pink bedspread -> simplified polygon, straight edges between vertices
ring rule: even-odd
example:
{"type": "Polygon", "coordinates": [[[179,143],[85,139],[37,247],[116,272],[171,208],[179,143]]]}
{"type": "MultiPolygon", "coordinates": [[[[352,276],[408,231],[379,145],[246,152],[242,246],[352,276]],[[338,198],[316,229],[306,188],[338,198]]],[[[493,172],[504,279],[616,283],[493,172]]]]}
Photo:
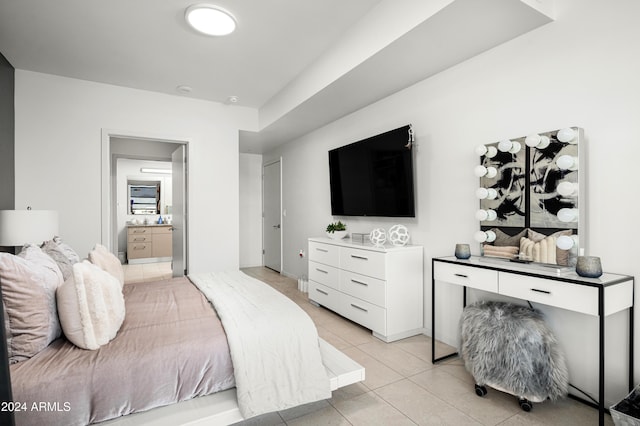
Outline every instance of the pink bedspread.
{"type": "Polygon", "coordinates": [[[29,360],[11,365],[11,378],[16,408],[25,408],[15,413],[17,426],[44,425],[85,425],[231,388],[235,385],[232,365],[225,333],[215,312],[204,296],[185,278],[125,285],[126,318],[115,340],[95,351],[79,349],[63,338],[56,340],[47,348],[29,360]]]}

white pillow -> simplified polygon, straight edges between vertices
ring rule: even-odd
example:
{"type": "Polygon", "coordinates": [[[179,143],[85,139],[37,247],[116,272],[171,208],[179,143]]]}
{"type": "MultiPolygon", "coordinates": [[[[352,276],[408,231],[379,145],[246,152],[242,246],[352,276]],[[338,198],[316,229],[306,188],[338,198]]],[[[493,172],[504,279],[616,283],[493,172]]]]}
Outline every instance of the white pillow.
{"type": "Polygon", "coordinates": [[[84,261],[73,265],[73,274],[56,292],[58,311],[63,332],[67,339],[80,348],[94,350],[107,343],[115,337],[125,318],[125,304],[120,283],[115,277],[89,262],[84,261]]]}
{"type": "Polygon", "coordinates": [[[94,248],[89,252],[88,256],[90,262],[96,265],[119,280],[121,288],[124,284],[124,271],[122,265],[117,257],[104,246],[100,244],[96,244],[94,248]]]}

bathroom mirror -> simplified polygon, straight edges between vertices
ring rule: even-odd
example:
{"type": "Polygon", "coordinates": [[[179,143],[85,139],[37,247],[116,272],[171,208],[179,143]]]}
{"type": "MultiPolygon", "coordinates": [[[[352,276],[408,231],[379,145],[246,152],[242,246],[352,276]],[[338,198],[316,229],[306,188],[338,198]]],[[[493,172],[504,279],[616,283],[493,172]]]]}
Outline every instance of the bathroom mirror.
{"type": "Polygon", "coordinates": [[[583,253],[586,247],[585,220],[584,194],[585,190],[583,130],[574,126],[478,146],[475,151],[480,157],[480,163],[474,170],[480,181],[476,193],[479,203],[476,219],[480,222],[480,229],[474,237],[481,245],[481,251],[484,256],[537,262],[563,266],[574,266],[577,255],[583,253]]]}

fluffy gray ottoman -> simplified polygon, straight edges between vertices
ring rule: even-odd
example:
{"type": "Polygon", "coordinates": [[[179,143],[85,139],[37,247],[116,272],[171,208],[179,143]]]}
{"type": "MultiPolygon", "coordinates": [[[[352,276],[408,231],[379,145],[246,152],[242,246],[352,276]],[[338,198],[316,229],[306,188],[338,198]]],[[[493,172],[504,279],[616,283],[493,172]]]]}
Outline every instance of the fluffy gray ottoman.
{"type": "Polygon", "coordinates": [[[476,380],[476,392],[480,397],[487,393],[485,385],[517,396],[523,409],[528,412],[531,408],[529,401],[540,402],[549,399],[554,400],[566,396],[568,389],[568,373],[563,355],[553,334],[544,321],[541,313],[533,309],[504,302],[482,301],[465,307],[461,319],[461,347],[459,351],[467,369],[476,380]]]}

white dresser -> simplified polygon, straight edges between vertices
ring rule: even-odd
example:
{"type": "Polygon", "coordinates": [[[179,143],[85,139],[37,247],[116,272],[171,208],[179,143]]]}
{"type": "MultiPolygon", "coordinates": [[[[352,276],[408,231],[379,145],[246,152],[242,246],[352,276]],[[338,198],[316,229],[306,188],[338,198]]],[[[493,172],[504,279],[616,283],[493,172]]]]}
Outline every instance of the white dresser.
{"type": "MultiPolygon", "coordinates": [[[[624,310],[629,310],[629,323],[628,342],[621,343],[619,347],[623,348],[627,343],[628,353],[628,386],[630,391],[634,386],[634,378],[633,328],[634,322],[634,276],[605,273],[600,278],[586,278],[578,276],[573,270],[559,272],[553,268],[532,264],[520,264],[498,259],[472,257],[467,260],[460,260],[453,257],[432,258],[432,334],[436,336],[436,283],[464,286],[462,305],[466,306],[466,288],[472,288],[564,309],[598,317],[599,351],[598,357],[599,373],[598,394],[599,424],[604,425],[605,401],[605,317],[624,310]]],[[[436,338],[432,338],[432,362],[434,363],[457,354],[450,354],[436,358],[435,345],[436,338]]],[[[449,319],[457,322],[458,318],[449,319]]]]}
{"type": "Polygon", "coordinates": [[[423,247],[411,245],[402,247],[389,246],[375,247],[371,244],[353,243],[349,240],[334,240],[327,238],[310,238],[308,251],[309,255],[309,297],[312,302],[325,307],[371,330],[374,336],[386,342],[392,341],[423,333],[423,247]]]}

